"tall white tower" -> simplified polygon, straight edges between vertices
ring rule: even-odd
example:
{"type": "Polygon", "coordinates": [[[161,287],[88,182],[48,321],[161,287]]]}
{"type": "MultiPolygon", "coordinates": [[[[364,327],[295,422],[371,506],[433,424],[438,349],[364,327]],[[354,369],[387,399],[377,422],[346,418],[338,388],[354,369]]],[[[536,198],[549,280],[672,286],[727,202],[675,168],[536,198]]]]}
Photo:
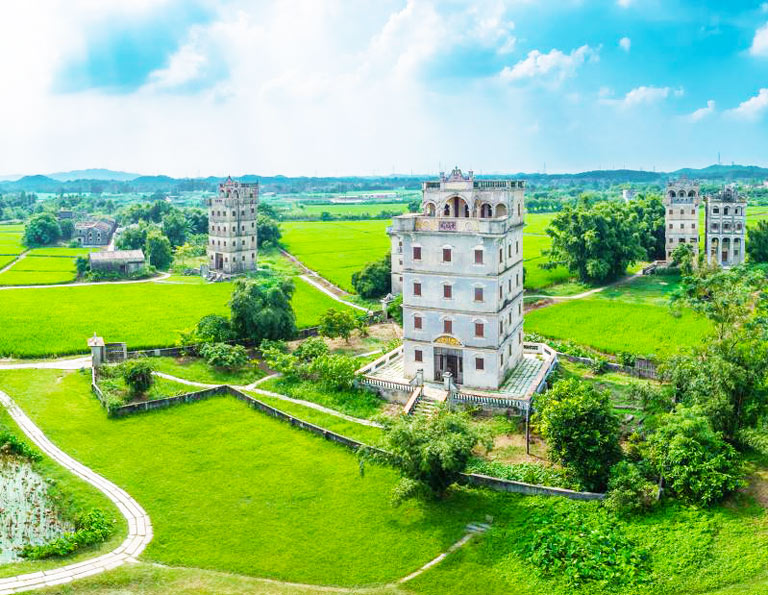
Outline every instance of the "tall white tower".
{"type": "Polygon", "coordinates": [[[706,236],[707,258],[708,264],[716,263],[726,268],[740,264],[744,261],[745,253],[745,242],[747,199],[733,186],[726,186],[719,193],[706,197],[706,236]]]}
{"type": "Polygon", "coordinates": [[[663,201],[665,208],[665,252],[667,261],[671,261],[673,249],[684,243],[693,245],[694,257],[698,257],[699,249],[699,229],[698,216],[701,199],[699,182],[682,179],[668,182],[666,194],[663,201]]]}
{"type": "Polygon", "coordinates": [[[209,237],[207,251],[210,270],[228,274],[238,274],[257,269],[257,228],[259,183],[247,184],[227,178],[226,182],[219,184],[218,196],[208,199],[209,217],[209,237]]]}
{"type": "Polygon", "coordinates": [[[441,173],[439,181],[423,182],[422,212],[395,217],[389,231],[393,242],[392,264],[398,278],[402,275],[404,346],[403,351],[405,377],[412,378],[422,369],[426,381],[442,382],[448,374],[456,385],[489,390],[498,389],[508,372],[521,360],[523,348],[523,248],[524,182],[512,180],[475,180],[471,170],[466,176],[456,167],[448,177],[441,173]]]}

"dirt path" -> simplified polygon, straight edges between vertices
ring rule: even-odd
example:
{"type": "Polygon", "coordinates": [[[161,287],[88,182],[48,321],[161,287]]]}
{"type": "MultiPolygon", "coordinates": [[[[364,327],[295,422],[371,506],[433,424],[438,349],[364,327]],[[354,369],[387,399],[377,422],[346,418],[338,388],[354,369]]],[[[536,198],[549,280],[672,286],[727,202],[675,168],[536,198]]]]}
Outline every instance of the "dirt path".
{"type": "Polygon", "coordinates": [[[299,277],[317,289],[330,297],[336,301],[363,312],[369,312],[369,310],[364,307],[345,300],[334,293],[321,282],[317,279],[323,279],[320,277],[314,277],[304,274],[299,277]]]}
{"type": "Polygon", "coordinates": [[[4,362],[0,359],[0,370],[33,369],[48,369],[71,370],[78,370],[82,368],[91,368],[91,356],[85,356],[83,357],[51,360],[47,361],[29,362],[18,363],[16,362],[4,362]]]}
{"type": "Polygon", "coordinates": [[[314,278],[328,290],[339,297],[350,297],[351,294],[320,275],[319,273],[311,269],[294,256],[285,250],[280,249],[281,253],[298,266],[304,273],[303,277],[306,276],[314,278]]]}
{"type": "Polygon", "coordinates": [[[1,269],[0,270],[0,274],[4,273],[12,267],[21,260],[25,258],[28,254],[30,250],[25,250],[25,251],[18,255],[16,259],[12,261],[7,265],[1,269]]]}
{"type": "Polygon", "coordinates": [[[530,295],[525,294],[524,297],[529,298],[548,299],[556,301],[561,300],[567,300],[582,299],[598,293],[610,288],[630,282],[644,275],[641,271],[609,284],[583,292],[579,294],[567,296],[543,295],[534,294],[530,295]]]}

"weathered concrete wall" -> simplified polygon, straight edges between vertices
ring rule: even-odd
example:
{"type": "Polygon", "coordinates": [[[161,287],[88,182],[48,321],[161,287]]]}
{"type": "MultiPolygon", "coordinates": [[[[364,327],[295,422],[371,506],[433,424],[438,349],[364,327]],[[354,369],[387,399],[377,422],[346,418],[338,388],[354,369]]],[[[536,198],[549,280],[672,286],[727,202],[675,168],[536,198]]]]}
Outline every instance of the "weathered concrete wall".
{"type": "Polygon", "coordinates": [[[491,477],[479,474],[461,474],[466,484],[490,488],[496,491],[501,491],[531,495],[557,496],[577,500],[601,500],[605,498],[605,494],[601,493],[583,492],[554,487],[543,486],[491,477]]]}

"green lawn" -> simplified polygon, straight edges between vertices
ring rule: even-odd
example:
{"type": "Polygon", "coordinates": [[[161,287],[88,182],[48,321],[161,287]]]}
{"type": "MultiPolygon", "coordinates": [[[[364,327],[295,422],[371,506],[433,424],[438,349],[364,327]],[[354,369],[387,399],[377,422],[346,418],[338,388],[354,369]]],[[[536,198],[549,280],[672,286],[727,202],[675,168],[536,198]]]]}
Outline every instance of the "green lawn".
{"type": "Polygon", "coordinates": [[[302,222],[281,222],[282,240],[288,251],[310,268],[344,289],[352,291],[351,276],[369,262],[383,258],[390,249],[390,239],[385,230],[392,223],[388,220],[370,220],[366,221],[302,222]]]}
{"type": "MultiPolygon", "coordinates": [[[[113,535],[106,542],[86,548],[77,555],[66,558],[66,562],[59,558],[37,561],[27,561],[4,565],[0,564],[0,577],[8,576],[27,572],[35,572],[54,568],[65,563],[73,563],[116,548],[125,536],[127,527],[123,517],[109,499],[94,487],[70,473],[47,456],[43,456],[41,461],[32,463],[34,469],[51,483],[51,493],[58,503],[58,508],[63,518],[71,521],[78,515],[94,508],[100,509],[117,521],[113,535]]],[[[0,430],[8,430],[34,447],[5,410],[0,406],[0,430]]]]}
{"type": "MultiPolygon", "coordinates": [[[[39,357],[87,352],[86,339],[96,332],[108,341],[125,341],[131,349],[174,345],[178,337],[178,333],[193,326],[204,314],[228,314],[228,302],[232,289],[231,283],[194,284],[150,283],[80,286],[1,290],[0,327],[0,356],[39,357]]],[[[300,328],[312,326],[327,309],[345,307],[300,279],[295,279],[296,291],[292,302],[300,328]]]]}
{"type": "Polygon", "coordinates": [[[30,255],[39,256],[47,256],[70,257],[74,258],[78,256],[84,256],[94,252],[98,252],[102,249],[98,247],[84,247],[72,248],[64,246],[51,246],[47,247],[35,248],[30,251],[30,255]]]}
{"type": "Polygon", "coordinates": [[[41,256],[30,254],[18,260],[11,268],[0,274],[0,285],[39,285],[73,282],[76,277],[75,259],[57,256],[41,256]]]}
{"type": "Polygon", "coordinates": [[[527,234],[546,235],[546,229],[557,214],[558,213],[526,213],[525,218],[525,224],[524,233],[527,234]]]}
{"type": "Polygon", "coordinates": [[[264,373],[253,362],[241,370],[229,371],[217,369],[207,364],[203,359],[196,357],[152,357],[148,361],[156,371],[162,372],[177,377],[196,382],[212,384],[246,385],[262,377],[264,373]]]}
{"type": "Polygon", "coordinates": [[[449,501],[431,505],[411,503],[395,509],[388,503],[396,473],[370,464],[361,478],[357,461],[349,450],[258,412],[232,398],[223,397],[116,420],[107,418],[90,392],[88,374],[37,370],[0,372],[0,386],[16,400],[52,440],[71,455],[127,490],[147,511],[152,520],[155,537],[141,558],[173,566],[199,567],[301,582],[344,585],[348,586],[393,581],[424,564],[463,535],[466,522],[483,519],[491,500],[477,492],[461,492],[449,501]]]}
{"type": "Polygon", "coordinates": [[[280,377],[267,380],[259,385],[261,389],[316,403],[352,416],[363,418],[368,418],[378,414],[385,405],[385,401],[370,391],[358,389],[353,389],[346,391],[330,391],[322,389],[319,385],[308,382],[299,382],[280,377]]]}
{"type": "Polygon", "coordinates": [[[532,311],[526,315],[525,326],[527,331],[558,339],[566,339],[609,353],[626,351],[641,355],[669,356],[680,348],[696,345],[711,329],[709,322],[690,312],[683,312],[679,317],[673,316],[668,307],[651,303],[634,303],[616,299],[612,300],[599,297],[590,297],[549,306],[532,311]]]}
{"type": "Polygon", "coordinates": [[[22,243],[23,233],[23,226],[12,226],[0,226],[0,254],[20,254],[25,248],[22,243]]]}

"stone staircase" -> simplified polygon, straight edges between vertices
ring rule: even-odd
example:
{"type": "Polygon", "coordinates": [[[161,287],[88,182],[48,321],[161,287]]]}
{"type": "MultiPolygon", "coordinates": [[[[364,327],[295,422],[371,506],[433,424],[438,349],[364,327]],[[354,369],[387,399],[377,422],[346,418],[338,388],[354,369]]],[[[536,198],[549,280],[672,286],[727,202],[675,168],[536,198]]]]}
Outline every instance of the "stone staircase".
{"type": "Polygon", "coordinates": [[[440,388],[428,385],[424,385],[421,389],[421,393],[410,412],[411,415],[432,415],[440,404],[446,401],[448,396],[448,392],[440,388]]]}

